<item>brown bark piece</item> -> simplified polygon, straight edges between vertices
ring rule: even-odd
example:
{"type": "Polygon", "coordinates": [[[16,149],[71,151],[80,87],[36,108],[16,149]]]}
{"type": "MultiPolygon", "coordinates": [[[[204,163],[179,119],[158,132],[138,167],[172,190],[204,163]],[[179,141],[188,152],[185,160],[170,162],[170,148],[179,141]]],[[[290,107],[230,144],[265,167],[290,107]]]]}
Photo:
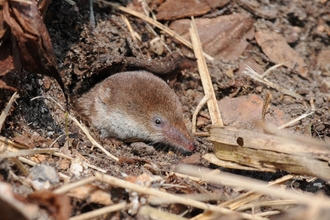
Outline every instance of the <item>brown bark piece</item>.
{"type": "Polygon", "coordinates": [[[13,57],[11,53],[11,43],[9,40],[5,40],[7,41],[0,47],[0,76],[4,76],[5,75],[10,71],[14,69],[14,62],[13,57]]]}
{"type": "Polygon", "coordinates": [[[277,7],[273,4],[268,3],[264,4],[260,3],[260,1],[254,0],[238,0],[237,2],[244,8],[249,11],[253,14],[266,19],[274,19],[277,17],[278,11],[277,7]]]}
{"type": "Polygon", "coordinates": [[[294,68],[293,70],[301,76],[307,79],[308,75],[308,69],[304,61],[303,57],[300,56],[294,49],[289,46],[284,37],[276,33],[272,32],[268,30],[264,30],[256,32],[255,37],[257,42],[262,49],[264,53],[268,56],[271,61],[277,64],[282,63],[289,68],[294,68]]]}
{"type": "Polygon", "coordinates": [[[203,14],[207,13],[211,9],[208,3],[204,0],[197,1],[193,0],[183,0],[179,1],[175,0],[167,0],[165,3],[161,4],[157,11],[158,12],[157,17],[158,20],[173,20],[186,17],[203,15],[203,14]]]}
{"type": "Polygon", "coordinates": [[[316,62],[318,67],[322,70],[326,72],[329,72],[330,70],[330,49],[324,49],[326,50],[321,50],[318,55],[317,57],[317,61],[316,62]]]}
{"type": "Polygon", "coordinates": [[[230,3],[230,0],[206,0],[209,5],[212,9],[216,8],[220,8],[225,6],[226,5],[230,3]]]}
{"type": "MultiPolygon", "coordinates": [[[[258,95],[253,94],[251,95],[238,97],[236,98],[231,98],[227,97],[222,99],[218,102],[219,108],[222,114],[224,125],[229,125],[238,128],[242,128],[252,130],[258,130],[262,133],[262,128],[256,127],[255,124],[256,121],[262,121],[262,109],[263,101],[258,95]]],[[[275,125],[280,125],[290,120],[288,119],[283,111],[271,105],[272,114],[266,114],[266,122],[275,125]]]]}
{"type": "MultiPolygon", "coordinates": [[[[254,35],[253,19],[249,17],[239,14],[234,14],[232,15],[221,16],[214,18],[210,19],[206,18],[204,19],[195,19],[196,24],[198,32],[200,36],[201,41],[204,52],[205,52],[217,59],[222,59],[232,61],[238,59],[245,50],[248,45],[247,39],[252,39],[254,35]]],[[[174,21],[170,26],[170,28],[187,39],[188,39],[189,35],[188,30],[190,27],[190,20],[185,19],[174,21]]]]}
{"type": "Polygon", "coordinates": [[[3,11],[4,19],[11,29],[11,33],[16,39],[18,50],[20,60],[26,70],[50,76],[55,78],[64,92],[64,84],[61,76],[58,70],[50,38],[42,17],[39,13],[37,6],[36,1],[32,0],[20,1],[5,0],[3,6],[3,11]]]}
{"type": "MultiPolygon", "coordinates": [[[[244,59],[240,64],[239,62],[239,70],[237,71],[237,75],[242,75],[243,73],[243,71],[245,71],[247,66],[249,66],[258,73],[260,74],[264,73],[264,70],[262,66],[255,61],[252,57],[248,57],[245,61],[244,59]]],[[[252,56],[249,54],[245,54],[243,55],[252,56]]]]}
{"type": "Polygon", "coordinates": [[[201,155],[200,153],[196,153],[192,155],[184,158],[180,161],[180,163],[187,164],[193,164],[197,165],[201,163],[201,155]]]}
{"type": "Polygon", "coordinates": [[[5,36],[6,36],[9,29],[8,30],[8,26],[5,22],[3,16],[3,12],[2,7],[3,9],[3,4],[4,0],[0,0],[0,40],[3,40],[1,41],[5,40],[5,36]]]}

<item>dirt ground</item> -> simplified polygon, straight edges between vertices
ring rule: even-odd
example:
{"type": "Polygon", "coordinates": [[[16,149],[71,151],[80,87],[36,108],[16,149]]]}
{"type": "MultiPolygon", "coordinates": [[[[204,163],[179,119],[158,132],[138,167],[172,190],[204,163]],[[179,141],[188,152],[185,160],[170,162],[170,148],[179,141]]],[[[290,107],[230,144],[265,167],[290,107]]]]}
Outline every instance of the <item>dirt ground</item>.
{"type": "MultiPolygon", "coordinates": [[[[317,138],[328,143],[330,135],[330,98],[329,94],[330,80],[330,1],[266,1],[241,1],[230,1],[221,6],[216,6],[194,17],[212,19],[233,14],[248,16],[250,20],[241,21],[247,28],[242,35],[246,44],[242,45],[235,42],[223,41],[241,48],[241,52],[232,53],[227,47],[213,53],[214,61],[207,61],[217,99],[232,98],[228,101],[219,101],[225,125],[232,125],[240,128],[257,129],[254,125],[245,122],[247,115],[238,117],[234,120],[230,109],[221,106],[241,97],[243,104],[238,107],[244,109],[244,101],[248,102],[253,94],[263,100],[269,90],[272,96],[271,105],[266,117],[276,119],[275,124],[281,124],[315,109],[314,113],[287,128],[288,131],[317,138]],[[268,80],[302,96],[299,100],[255,81],[243,73],[246,64],[251,66],[261,74],[269,68],[280,62],[269,55],[259,41],[257,34],[249,35],[250,31],[254,33],[270,30],[283,36],[287,43],[301,58],[304,70],[299,65],[280,66],[267,75],[268,80]]],[[[45,22],[50,35],[59,68],[62,72],[67,91],[72,97],[79,96],[92,87],[114,73],[133,70],[148,70],[166,80],[175,91],[183,104],[185,117],[191,119],[194,111],[204,94],[197,67],[192,51],[167,34],[154,27],[155,31],[162,36],[168,50],[160,45],[161,53],[149,44],[155,37],[145,21],[112,8],[94,4],[95,26],[91,24],[89,6],[85,1],[77,0],[74,5],[62,0],[51,2],[45,18],[45,22]],[[121,15],[126,15],[134,31],[141,35],[141,40],[133,39],[121,15]]],[[[115,145],[109,140],[100,138],[98,132],[90,127],[92,135],[110,153],[120,158],[119,162],[110,159],[102,152],[93,146],[79,128],[66,118],[65,114],[52,100],[41,98],[30,101],[36,97],[51,97],[65,107],[65,101],[62,91],[54,79],[27,72],[19,81],[19,97],[0,134],[15,141],[33,147],[44,148],[48,147],[59,148],[62,153],[85,160],[115,177],[138,176],[146,173],[163,177],[166,183],[178,186],[169,188],[167,192],[180,194],[193,193],[214,193],[233,198],[242,193],[226,186],[199,184],[187,179],[169,176],[175,164],[186,163],[214,169],[219,169],[265,181],[271,181],[288,173],[283,170],[275,173],[253,172],[220,168],[203,159],[202,155],[213,152],[213,145],[204,137],[195,137],[196,149],[192,156],[184,156],[173,150],[155,148],[143,143],[125,144],[117,141],[115,145]],[[67,139],[66,132],[70,135],[67,139]]],[[[36,157],[31,160],[55,167],[57,171],[69,176],[73,181],[92,175],[95,170],[87,168],[76,176],[70,168],[66,159],[52,156],[36,157]]],[[[324,181],[316,178],[311,181],[309,177],[302,177],[286,184],[292,184],[297,189],[313,193],[321,192],[329,197],[329,185],[324,181]]],[[[99,204],[74,198],[72,202],[72,216],[100,208],[99,204]]],[[[161,22],[175,29],[174,22],[191,17],[182,18],[176,17],[166,18],[165,9],[160,10],[163,1],[151,1],[148,5],[155,14],[165,13],[161,22]]],[[[202,212],[198,209],[162,204],[162,209],[179,215],[186,211],[184,217],[191,218],[202,212]]],[[[205,106],[198,116],[197,123],[199,131],[205,131],[212,121],[205,106]]],[[[4,180],[14,185],[15,181],[7,176],[10,169],[19,176],[20,174],[15,165],[3,161],[1,174],[4,180]]],[[[111,190],[113,203],[127,199],[127,195],[124,190],[115,190],[100,184],[102,190],[111,190]]],[[[131,215],[124,211],[100,219],[145,219],[141,216],[131,215]]],[[[141,4],[136,1],[119,1],[122,5],[142,12],[141,4]]],[[[282,213],[270,219],[298,219],[299,216],[293,217],[282,213]]],[[[287,47],[275,44],[273,51],[280,51],[287,47]]],[[[16,187],[22,196],[31,192],[16,187]]],[[[260,117],[259,113],[250,112],[251,118],[260,117]]],[[[79,114],[71,108],[69,112],[79,118],[79,114]]],[[[279,57],[291,52],[282,50],[279,57]]],[[[210,202],[216,204],[227,199],[210,202]]],[[[182,25],[177,30],[183,30],[182,25]]],[[[233,29],[239,26],[234,24],[233,29]]]]}

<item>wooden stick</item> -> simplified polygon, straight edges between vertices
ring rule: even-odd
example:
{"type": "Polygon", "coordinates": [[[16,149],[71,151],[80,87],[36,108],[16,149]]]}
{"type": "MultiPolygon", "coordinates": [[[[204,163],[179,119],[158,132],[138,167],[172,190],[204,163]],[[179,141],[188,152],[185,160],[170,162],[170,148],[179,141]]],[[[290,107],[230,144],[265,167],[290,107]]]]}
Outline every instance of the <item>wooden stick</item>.
{"type": "MultiPolygon", "coordinates": [[[[193,18],[192,16],[191,27],[189,30],[191,39],[193,46],[194,53],[197,59],[198,69],[200,74],[205,96],[202,100],[204,103],[207,99],[207,103],[211,119],[213,125],[223,126],[223,122],[221,116],[221,115],[215,95],[210,75],[208,71],[207,65],[203,55],[202,56],[203,52],[199,37],[195,23],[193,18]]],[[[196,113],[193,114],[196,115],[196,113]]]]}
{"type": "Polygon", "coordinates": [[[229,215],[234,214],[242,218],[255,220],[260,219],[265,219],[249,215],[251,214],[235,212],[225,208],[212,205],[186,198],[183,198],[177,195],[170,194],[156,189],[138,185],[124,180],[119,179],[115,177],[107,175],[98,172],[94,175],[99,181],[106,182],[110,184],[115,186],[120,187],[134,191],[139,193],[158,197],[164,201],[164,203],[178,203],[195,207],[200,209],[207,210],[220,213],[229,215]]]}

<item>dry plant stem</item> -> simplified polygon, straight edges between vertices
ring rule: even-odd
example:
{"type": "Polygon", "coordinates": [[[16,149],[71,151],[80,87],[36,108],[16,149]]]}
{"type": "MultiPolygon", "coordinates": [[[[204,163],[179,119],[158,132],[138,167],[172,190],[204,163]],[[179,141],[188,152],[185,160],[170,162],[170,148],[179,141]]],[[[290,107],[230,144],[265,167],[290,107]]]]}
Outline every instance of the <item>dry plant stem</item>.
{"type": "Polygon", "coordinates": [[[253,171],[259,171],[270,172],[274,172],[274,169],[261,168],[259,167],[257,168],[241,165],[234,162],[226,161],[218,158],[213,154],[215,153],[207,153],[209,154],[205,154],[201,157],[206,160],[213,164],[223,167],[233,169],[237,169],[253,171]]]}
{"type": "MultiPolygon", "coordinates": [[[[110,6],[119,10],[127,13],[137,17],[151,24],[162,30],[171,36],[178,40],[183,44],[188,47],[192,49],[192,44],[188,41],[173,31],[167,27],[156,21],[140,13],[125,7],[119,6],[116,4],[109,2],[101,0],[93,0],[97,3],[102,3],[102,4],[110,6]]],[[[205,53],[202,54],[209,60],[212,61],[215,59],[209,55],[205,53]]]]}
{"type": "MultiPolygon", "coordinates": [[[[27,159],[23,157],[18,157],[19,161],[20,161],[31,166],[33,166],[37,165],[37,163],[27,159]]],[[[63,178],[64,179],[69,179],[71,178],[66,175],[60,172],[58,172],[59,176],[63,178]]]]}
{"type": "MultiPolygon", "coordinates": [[[[226,207],[232,210],[241,211],[242,211],[241,207],[245,204],[256,199],[261,196],[263,195],[254,191],[250,191],[248,192],[243,194],[231,200],[225,202],[219,205],[219,206],[224,207],[226,207]]],[[[213,214],[208,211],[194,217],[193,220],[200,220],[211,219],[213,218],[215,213],[213,213],[213,214]]],[[[293,175],[287,175],[285,176],[280,178],[274,181],[268,183],[270,185],[280,184],[287,181],[293,178],[293,175]]],[[[250,207],[250,204],[243,206],[253,208],[258,206],[254,206],[250,207]]],[[[295,203],[297,203],[296,200],[295,203]]],[[[292,201],[294,200],[289,200],[292,201]]]]}
{"type": "Polygon", "coordinates": [[[22,162],[31,166],[33,166],[37,165],[37,163],[27,159],[23,157],[18,157],[18,159],[22,162]]]}
{"type": "MultiPolygon", "coordinates": [[[[77,119],[69,114],[68,113],[68,117],[84,132],[91,143],[98,148],[107,155],[107,156],[116,161],[119,159],[111,154],[106,150],[98,143],[95,140],[90,134],[86,127],[79,123],[77,119]]],[[[65,109],[57,102],[51,97],[45,97],[39,96],[32,99],[31,100],[31,101],[36,99],[43,98],[48,99],[52,101],[61,108],[62,111],[65,112],[65,109]]]]}
{"type": "MultiPolygon", "coordinates": [[[[103,169],[98,167],[86,162],[83,162],[84,166],[85,164],[86,166],[96,170],[103,173],[106,173],[107,171],[103,169]]],[[[73,160],[75,159],[73,158],[68,156],[61,153],[56,152],[52,155],[59,157],[67,159],[72,161],[73,160]]]]}
{"type": "Polygon", "coordinates": [[[248,75],[253,79],[264,84],[285,94],[293,97],[297,99],[302,99],[304,98],[300,95],[287,89],[283,88],[276,84],[271,82],[268,80],[264,78],[261,77],[263,76],[259,74],[255,71],[249,66],[247,65],[246,69],[242,72],[247,75],[248,75]]]}
{"type": "Polygon", "coordinates": [[[83,131],[91,143],[98,148],[103,152],[109,157],[117,162],[119,159],[111,154],[106,150],[97,142],[95,140],[90,134],[86,127],[80,123],[78,121],[76,118],[70,115],[68,115],[71,120],[83,131]]]}
{"type": "Polygon", "coordinates": [[[196,108],[193,114],[192,121],[192,132],[194,135],[197,131],[197,116],[200,111],[202,108],[207,102],[207,101],[212,97],[205,95],[199,103],[196,108]]]}
{"type": "Polygon", "coordinates": [[[261,78],[263,78],[267,76],[271,71],[278,68],[279,67],[284,65],[286,63],[282,63],[275,65],[267,69],[261,76],[261,78]]]}
{"type": "Polygon", "coordinates": [[[153,36],[159,37],[160,41],[164,47],[164,49],[165,47],[170,54],[171,54],[173,53],[166,43],[164,41],[163,37],[158,35],[156,31],[148,24],[147,25],[147,29],[148,29],[155,35],[153,36]]]}
{"type": "Polygon", "coordinates": [[[0,159],[5,158],[15,157],[24,156],[28,156],[36,154],[41,154],[43,153],[52,154],[56,151],[58,151],[58,149],[56,148],[50,148],[46,149],[37,149],[25,150],[21,150],[14,152],[8,152],[0,154],[0,159]]]}
{"type": "Polygon", "coordinates": [[[262,109],[262,120],[265,121],[266,114],[268,109],[270,105],[271,99],[272,101],[272,96],[270,92],[267,90],[266,96],[263,102],[262,109]]]}
{"type": "Polygon", "coordinates": [[[209,133],[207,132],[195,132],[194,135],[196,137],[209,137],[209,133]]]}
{"type": "Polygon", "coordinates": [[[264,212],[255,214],[255,216],[263,217],[265,216],[269,217],[268,216],[276,215],[280,214],[280,211],[266,211],[268,212],[264,212]]]}
{"type": "Polygon", "coordinates": [[[115,205],[108,206],[92,211],[76,216],[69,218],[69,220],[82,220],[91,219],[105,214],[121,210],[125,209],[129,207],[126,202],[122,202],[115,205]]]}
{"type": "MultiPolygon", "coordinates": [[[[126,16],[122,15],[121,16],[122,20],[123,20],[127,27],[129,31],[134,42],[135,44],[137,39],[137,38],[135,34],[133,33],[135,32],[132,27],[126,16]]],[[[141,41],[141,39],[139,39],[137,40],[141,41]]]]}
{"type": "Polygon", "coordinates": [[[288,141],[286,142],[296,142],[296,141],[304,144],[313,146],[314,149],[320,149],[325,148],[330,149],[330,148],[329,144],[326,143],[317,139],[308,137],[301,135],[293,134],[286,131],[279,130],[278,128],[274,126],[269,124],[264,123],[261,125],[263,129],[269,133],[273,134],[280,137],[284,138],[288,141]]]}
{"type": "Polygon", "coordinates": [[[311,110],[311,112],[315,112],[316,108],[315,105],[314,100],[311,96],[310,102],[311,110]]]}
{"type": "Polygon", "coordinates": [[[64,136],[66,136],[66,134],[63,134],[59,136],[50,144],[51,145],[48,147],[52,147],[58,140],[64,136]]]}
{"type": "Polygon", "coordinates": [[[58,157],[70,160],[73,160],[73,158],[62,153],[57,152],[56,151],[53,155],[58,157]]]}
{"type": "Polygon", "coordinates": [[[241,218],[258,220],[256,219],[264,219],[262,218],[257,218],[249,214],[236,212],[223,208],[193,200],[185,198],[175,195],[171,194],[155,189],[142,186],[123,180],[107,175],[100,173],[96,173],[95,176],[99,181],[106,182],[112,185],[120,187],[134,191],[142,194],[154,196],[164,201],[164,203],[178,203],[194,207],[205,210],[208,210],[224,214],[235,214],[241,217],[241,218]]]}
{"type": "Polygon", "coordinates": [[[206,98],[202,100],[207,99],[207,103],[211,119],[213,125],[216,125],[223,126],[223,122],[221,116],[221,114],[219,110],[217,101],[215,95],[211,79],[205,60],[203,56],[203,52],[200,41],[196,26],[194,20],[192,16],[191,27],[189,30],[195,56],[197,59],[198,69],[200,74],[203,87],[206,98]]]}
{"type": "Polygon", "coordinates": [[[6,145],[8,145],[14,148],[27,149],[28,149],[28,146],[25,146],[21,144],[16,143],[12,141],[5,137],[1,136],[0,137],[0,142],[1,142],[6,145]]]}
{"type": "MultiPolygon", "coordinates": [[[[172,52],[169,47],[168,47],[164,41],[161,36],[158,35],[156,31],[152,28],[150,24],[147,23],[146,28],[147,26],[147,30],[149,30],[155,37],[159,37],[160,41],[162,44],[167,50],[171,55],[172,53],[172,52]]],[[[154,21],[155,20],[156,22],[156,17],[154,13],[152,11],[148,5],[145,0],[143,0],[141,3],[143,10],[146,16],[150,15],[148,14],[150,13],[154,21]]]]}
{"type": "Polygon", "coordinates": [[[197,182],[202,183],[203,182],[202,179],[188,175],[183,174],[175,172],[170,172],[173,173],[177,176],[182,178],[186,178],[197,182]]]}
{"type": "Polygon", "coordinates": [[[20,171],[22,172],[23,176],[28,176],[29,174],[29,172],[18,158],[12,157],[14,158],[10,158],[11,160],[12,161],[16,164],[20,171]]]}
{"type": "Polygon", "coordinates": [[[171,213],[165,212],[155,208],[153,208],[149,206],[143,205],[139,210],[139,214],[144,216],[148,216],[150,219],[165,220],[185,220],[188,219],[171,213]]]}
{"type": "Polygon", "coordinates": [[[88,184],[93,182],[97,180],[96,179],[93,175],[92,177],[89,177],[76,182],[70,183],[68,183],[53,191],[53,193],[58,194],[63,194],[68,192],[73,189],[80,187],[80,186],[88,184]]]}
{"type": "Polygon", "coordinates": [[[249,204],[241,206],[236,209],[238,211],[243,211],[248,209],[252,209],[254,207],[271,207],[275,208],[279,206],[286,206],[293,205],[297,205],[299,202],[295,200],[274,200],[272,201],[265,201],[254,203],[249,204]]]}
{"type": "Polygon", "coordinates": [[[10,169],[9,173],[9,177],[7,178],[11,178],[11,179],[19,182],[26,187],[32,189],[32,187],[26,180],[26,178],[21,176],[19,177],[12,171],[10,169]]]}
{"type": "Polygon", "coordinates": [[[278,129],[282,129],[290,126],[303,119],[304,118],[305,118],[309,116],[315,112],[309,112],[311,113],[306,113],[286,123],[278,127],[278,129]]]}
{"type": "MultiPolygon", "coordinates": [[[[254,191],[250,191],[232,200],[222,203],[221,206],[230,208],[232,210],[236,210],[240,208],[243,205],[258,198],[259,197],[263,195],[259,193],[257,193],[254,191]]],[[[274,181],[268,183],[268,186],[271,186],[280,184],[285,182],[293,178],[293,175],[287,175],[285,176],[280,178],[274,181]]]]}
{"type": "Polygon", "coordinates": [[[264,182],[245,177],[227,173],[223,172],[219,174],[211,173],[212,170],[204,168],[194,166],[182,165],[178,165],[177,168],[178,172],[188,175],[190,175],[201,178],[205,181],[211,183],[219,184],[234,187],[239,187],[243,188],[247,190],[253,190],[258,193],[278,197],[285,199],[289,199],[296,200],[299,204],[312,205],[316,202],[320,202],[320,207],[330,208],[330,199],[317,195],[313,196],[308,194],[298,194],[294,191],[273,186],[269,186],[264,182]],[[197,169],[200,172],[196,172],[197,169]]]}
{"type": "Polygon", "coordinates": [[[0,116],[0,133],[1,131],[6,118],[7,117],[10,110],[14,101],[20,96],[15,92],[12,96],[7,104],[7,105],[3,111],[2,112],[0,116]]]}

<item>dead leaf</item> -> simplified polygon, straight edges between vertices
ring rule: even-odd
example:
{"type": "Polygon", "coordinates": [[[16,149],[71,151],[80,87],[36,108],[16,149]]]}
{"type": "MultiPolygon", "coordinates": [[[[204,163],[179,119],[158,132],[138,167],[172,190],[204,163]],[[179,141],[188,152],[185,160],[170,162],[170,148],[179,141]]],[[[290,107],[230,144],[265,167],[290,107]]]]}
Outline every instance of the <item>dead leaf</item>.
{"type": "Polygon", "coordinates": [[[264,4],[259,1],[255,0],[238,0],[237,2],[244,8],[249,11],[253,14],[260,17],[267,19],[274,19],[277,17],[278,11],[278,6],[274,4],[264,3],[264,4]]]}
{"type": "Polygon", "coordinates": [[[0,0],[0,40],[3,41],[5,40],[8,35],[9,30],[7,25],[4,20],[3,15],[3,9],[2,11],[3,5],[3,0],[0,0]]]}
{"type": "Polygon", "coordinates": [[[85,185],[71,190],[70,189],[69,196],[82,200],[87,200],[90,202],[91,202],[104,205],[109,205],[113,204],[113,201],[111,199],[111,194],[101,189],[97,186],[91,184],[87,184],[89,185],[85,185]]]}
{"type": "Polygon", "coordinates": [[[258,73],[260,74],[264,73],[264,70],[261,65],[258,64],[252,57],[248,57],[246,60],[242,61],[239,65],[239,69],[237,73],[238,74],[242,75],[244,70],[245,71],[247,66],[249,66],[258,73]]]}
{"type": "Polygon", "coordinates": [[[11,50],[11,42],[7,39],[0,48],[1,48],[0,59],[0,76],[4,76],[5,75],[10,71],[14,69],[14,62],[11,50]]]}
{"type": "Polygon", "coordinates": [[[192,155],[184,158],[182,159],[181,159],[180,163],[188,164],[192,164],[197,165],[201,163],[201,155],[200,153],[196,153],[192,155]]]}
{"type": "Polygon", "coordinates": [[[158,14],[157,15],[157,19],[160,20],[173,20],[186,17],[202,15],[206,13],[211,9],[208,3],[204,0],[194,1],[196,0],[183,0],[179,1],[175,0],[168,0],[161,4],[160,6],[157,10],[158,14]]]}
{"type": "Polygon", "coordinates": [[[208,4],[209,4],[212,9],[220,8],[225,6],[226,5],[230,3],[230,0],[206,0],[208,4]]]}
{"type": "MultiPolygon", "coordinates": [[[[254,35],[253,19],[249,17],[239,14],[235,14],[231,15],[221,16],[214,18],[210,19],[206,18],[195,19],[196,26],[199,34],[204,52],[205,52],[217,59],[229,60],[230,61],[237,60],[245,50],[248,45],[247,39],[252,39],[254,35]]],[[[171,23],[170,28],[187,39],[189,38],[188,30],[190,27],[190,20],[185,19],[183,20],[178,20],[171,23]]]]}
{"type": "Polygon", "coordinates": [[[65,91],[63,82],[60,74],[58,70],[50,38],[47,30],[38,9],[36,1],[32,0],[19,1],[9,0],[5,0],[3,6],[3,13],[5,22],[11,27],[11,34],[15,37],[16,41],[11,43],[17,43],[17,48],[21,63],[26,70],[50,76],[55,78],[64,92],[65,91]]]}
{"type": "MultiPolygon", "coordinates": [[[[227,126],[232,126],[238,128],[242,128],[252,130],[257,130],[262,131],[262,128],[256,127],[255,124],[256,121],[262,121],[262,109],[263,101],[258,95],[253,94],[248,96],[243,96],[236,98],[227,98],[229,97],[224,98],[219,101],[219,108],[222,114],[224,124],[227,126]]],[[[277,125],[285,124],[289,119],[285,113],[279,109],[271,105],[272,114],[266,114],[266,122],[277,125]]]]}
{"type": "Polygon", "coordinates": [[[291,68],[302,77],[307,78],[308,76],[308,69],[305,63],[303,58],[292,48],[288,44],[283,36],[268,30],[264,30],[256,32],[255,37],[257,42],[262,49],[264,53],[268,56],[271,61],[277,64],[284,63],[284,66],[291,68]]]}

